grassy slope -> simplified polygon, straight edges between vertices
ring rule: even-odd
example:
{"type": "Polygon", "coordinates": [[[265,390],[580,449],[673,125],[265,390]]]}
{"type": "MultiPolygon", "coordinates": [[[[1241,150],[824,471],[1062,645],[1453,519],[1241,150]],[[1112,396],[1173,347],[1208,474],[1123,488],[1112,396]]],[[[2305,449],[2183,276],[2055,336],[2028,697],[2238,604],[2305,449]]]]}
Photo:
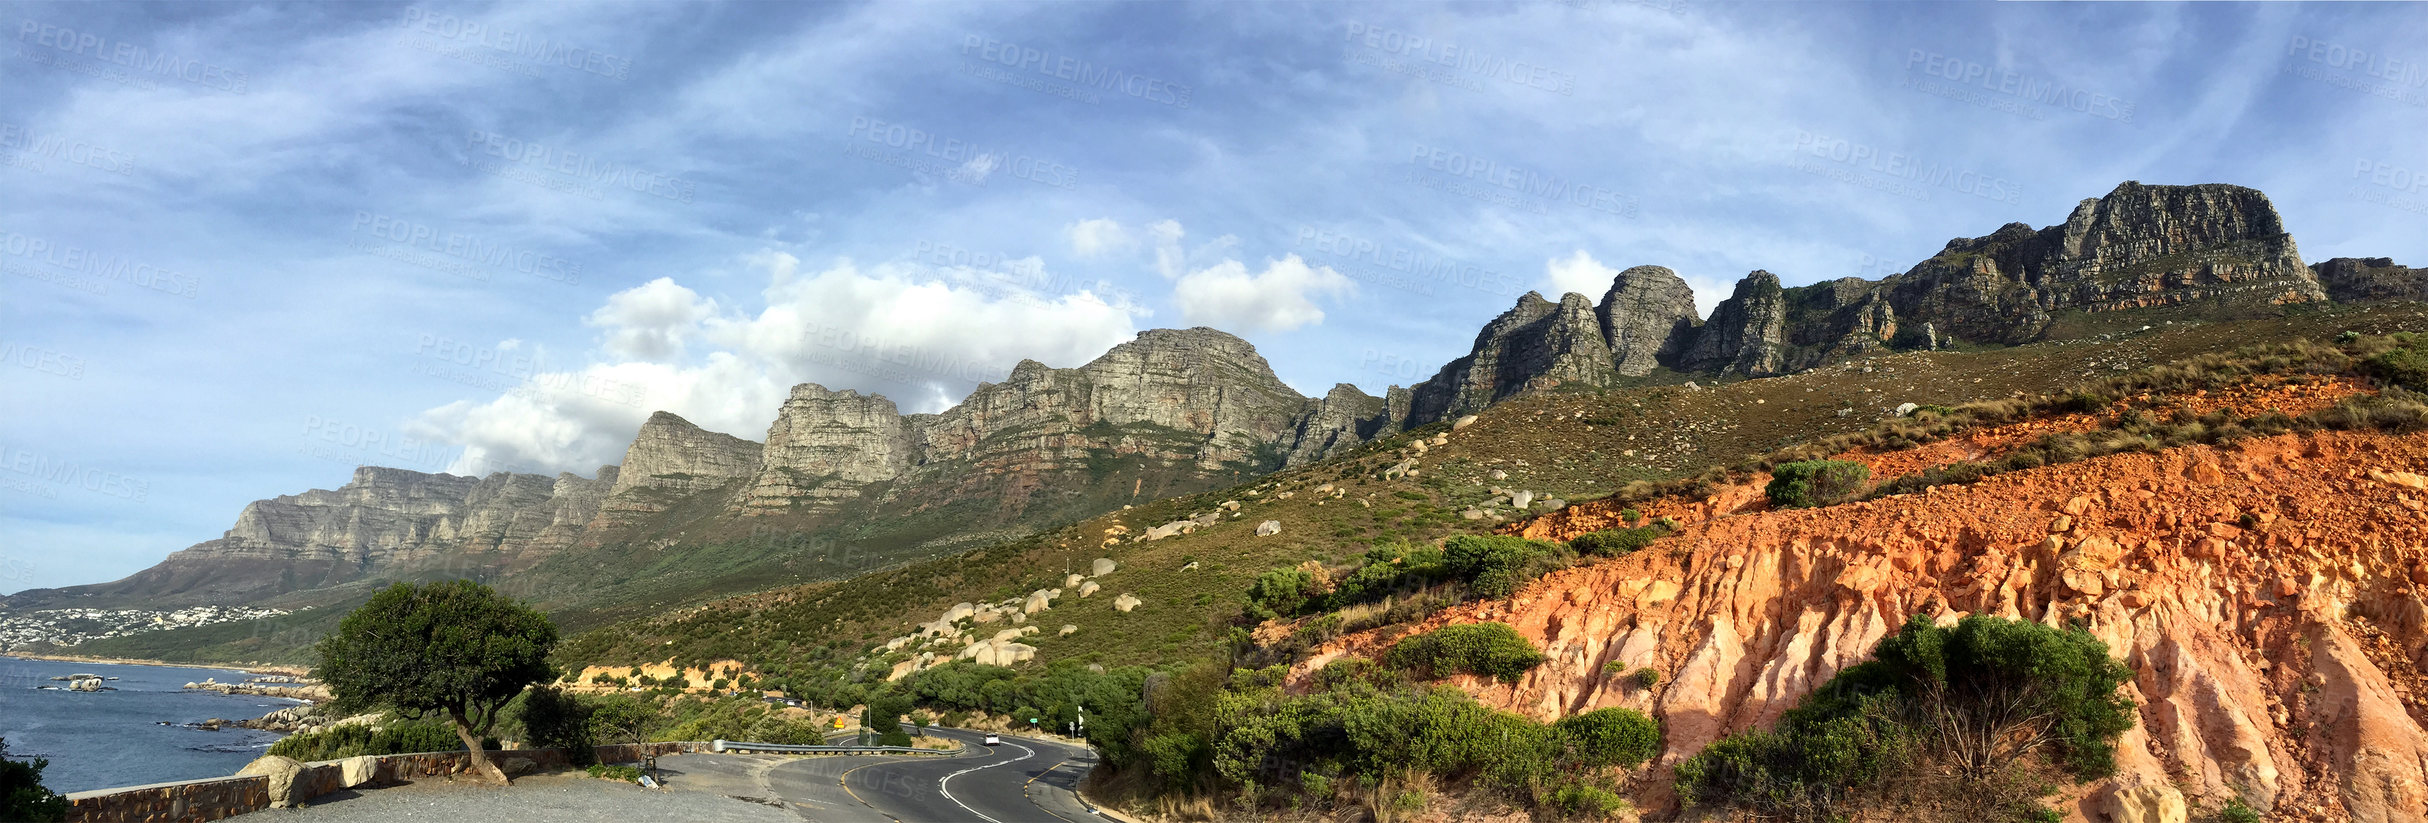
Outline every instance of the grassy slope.
{"type": "Polygon", "coordinates": [[[1876,357],[1798,375],[1708,387],[1646,386],[1591,393],[1555,393],[1505,402],[1422,458],[1419,478],[1388,481],[1373,478],[1410,434],[1362,447],[1352,454],[1233,488],[1161,501],[987,549],[912,564],[839,584],[812,584],[719,601],[676,615],[622,622],[574,639],[563,655],[574,663],[624,663],[667,659],[801,660],[818,646],[846,659],[935,617],[953,603],[994,601],[1061,584],[1064,567],[1083,572],[1092,558],[1111,557],[1123,568],[1101,580],[1106,591],[1084,601],[1069,594],[1037,618],[1038,664],[1066,658],[1105,664],[1162,663],[1216,652],[1250,582],[1263,571],[1309,559],[1338,560],[1360,553],[1377,538],[1431,539],[1499,524],[1455,517],[1497,485],[1575,501],[1610,493],[1629,480],[1674,477],[1816,437],[1864,428],[1902,402],[1949,404],[2059,388],[2118,371],[2258,342],[2330,335],[2347,328],[2373,332],[2428,329],[2428,313],[2413,304],[2355,309],[2298,311],[2263,320],[2208,322],[2164,310],[2071,318],[2079,329],[2128,329],[2111,338],[1965,352],[1921,352],[1876,357]],[[1121,527],[1133,532],[1241,500],[1243,515],[1185,536],[1099,547],[1105,529],[1121,527]],[[1343,485],[1349,498],[1318,504],[1309,490],[1326,481],[1343,485]],[[1115,612],[1111,600],[1131,592],[1146,602],[1131,614],[1115,612]],[[1257,521],[1280,520],[1281,536],[1253,537],[1257,521]],[[1064,623],[1079,627],[1072,637],[1056,636],[1064,623]],[[1509,473],[1501,482],[1486,478],[1495,469],[1509,473]]]}

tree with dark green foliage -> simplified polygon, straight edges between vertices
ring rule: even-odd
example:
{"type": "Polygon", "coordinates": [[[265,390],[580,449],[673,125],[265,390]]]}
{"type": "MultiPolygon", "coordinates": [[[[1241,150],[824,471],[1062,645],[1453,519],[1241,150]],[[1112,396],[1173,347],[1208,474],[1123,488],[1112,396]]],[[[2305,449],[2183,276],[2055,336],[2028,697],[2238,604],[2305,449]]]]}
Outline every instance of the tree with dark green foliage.
{"type": "Polygon", "coordinates": [[[913,699],[908,695],[891,690],[869,697],[863,716],[863,727],[874,736],[873,745],[890,746],[911,746],[913,742],[909,734],[903,730],[900,719],[914,707],[913,699]]]}
{"type": "Polygon", "coordinates": [[[1764,492],[1775,508],[1797,508],[1827,506],[1853,499],[1862,493],[1869,478],[1869,468],[1859,462],[1834,460],[1812,460],[1783,463],[1773,468],[1773,477],[1764,492]]]}
{"type": "Polygon", "coordinates": [[[1305,569],[1281,568],[1264,572],[1249,588],[1249,614],[1260,621],[1297,614],[1316,593],[1313,575],[1305,569]]]}
{"type": "Polygon", "coordinates": [[[556,679],[546,659],[557,639],[557,629],[545,616],[476,582],[458,580],[425,584],[399,583],[377,594],[343,620],[337,631],[319,643],[320,663],[312,673],[328,685],[341,711],[389,707],[408,717],[442,716],[452,722],[470,756],[475,772],[498,784],[507,779],[479,745],[503,706],[530,685],[556,679]]]}
{"type": "Polygon", "coordinates": [[[573,766],[586,767],[595,762],[596,737],[592,725],[592,704],[581,696],[542,684],[527,690],[508,704],[505,714],[508,722],[517,728],[523,741],[532,748],[556,748],[565,751],[573,766]]]}
{"type": "Polygon", "coordinates": [[[1569,760],[1589,769],[1615,765],[1623,769],[1634,769],[1659,753],[1661,734],[1658,723],[1643,713],[1632,709],[1612,707],[1589,711],[1560,719],[1552,725],[1569,760]]]}
{"type": "Polygon", "coordinates": [[[66,820],[68,804],[64,797],[52,792],[41,784],[41,775],[48,765],[46,758],[23,761],[6,759],[6,739],[0,739],[0,820],[45,822],[66,820]]]}
{"type": "Polygon", "coordinates": [[[1548,658],[1541,651],[1505,623],[1488,622],[1452,625],[1400,640],[1385,655],[1386,662],[1394,668],[1411,672],[1423,679],[1433,679],[1456,673],[1469,673],[1514,683],[1548,658]]]}
{"type": "Polygon", "coordinates": [[[2130,672],[2110,656],[2106,645],[2086,632],[1976,615],[1944,628],[1919,615],[1876,647],[1874,659],[1848,668],[1786,713],[1774,729],[1731,734],[1675,768],[1679,793],[1691,805],[1731,805],[1790,820],[1831,820],[1842,803],[1894,774],[1949,773],[1968,788],[1959,793],[2004,804],[1981,812],[2025,819],[2042,807],[2026,798],[1999,797],[1986,789],[2030,783],[1996,779],[2018,765],[2044,761],[2080,782],[2112,774],[2116,739],[2134,723],[2135,703],[2116,693],[2130,672]]]}

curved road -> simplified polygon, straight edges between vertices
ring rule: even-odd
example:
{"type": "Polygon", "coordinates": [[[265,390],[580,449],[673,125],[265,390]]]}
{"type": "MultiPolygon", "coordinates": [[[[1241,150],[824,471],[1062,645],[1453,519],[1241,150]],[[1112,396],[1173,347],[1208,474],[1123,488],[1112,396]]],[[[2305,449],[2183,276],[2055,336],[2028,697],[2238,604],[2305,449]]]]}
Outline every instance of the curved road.
{"type": "Polygon", "coordinates": [[[1076,797],[1076,783],[1095,762],[1092,753],[1078,745],[1005,735],[997,748],[982,745],[982,733],[930,727],[929,732],[965,743],[965,751],[953,756],[860,756],[791,758],[767,756],[697,754],[660,758],[671,788],[707,791],[788,807],[807,820],[840,823],[927,823],[931,821],[975,821],[979,823],[1090,823],[1101,819],[1076,797]]]}

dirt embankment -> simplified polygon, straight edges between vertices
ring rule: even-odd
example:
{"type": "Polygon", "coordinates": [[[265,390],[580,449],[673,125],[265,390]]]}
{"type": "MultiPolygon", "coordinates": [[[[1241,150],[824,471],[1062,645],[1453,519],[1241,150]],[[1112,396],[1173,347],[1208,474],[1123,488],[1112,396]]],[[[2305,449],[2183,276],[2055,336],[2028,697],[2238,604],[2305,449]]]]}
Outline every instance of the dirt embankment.
{"type": "MultiPolygon", "coordinates": [[[[1434,616],[1423,629],[1450,622],[1507,621],[1547,651],[1552,660],[1513,686],[1465,679],[1458,682],[1485,702],[1547,719],[1605,706],[1630,706],[1660,717],[1666,732],[1664,767],[1731,732],[1769,724],[1806,692],[1857,661],[1913,613],[1946,620],[1981,613],[2056,623],[2081,620],[2131,667],[2140,723],[2121,740],[2118,777],[2068,792],[2069,820],[2105,820],[2112,811],[2173,794],[2210,811],[2237,794],[2278,821],[2419,821],[2428,816],[2428,688],[2420,669],[2428,632],[2428,436],[2323,433],[2248,440],[2233,448],[2185,447],[2158,454],[2123,454],[2001,475],[1970,485],[1820,509],[1764,512],[1757,484],[1727,487],[1706,501],[1664,501],[1643,508],[1685,522],[1681,532],[1632,557],[1553,573],[1505,601],[1469,604],[1434,616]],[[1607,667],[1659,670],[1658,687],[1638,689],[1607,667]]],[[[1526,524],[1525,535],[1557,539],[1608,526],[1617,516],[1586,506],[1526,524]]],[[[1378,649],[1389,636],[1345,637],[1308,664],[1378,649]]],[[[1656,769],[1636,798],[1647,809],[1670,806],[1665,769],[1656,769]]]]}

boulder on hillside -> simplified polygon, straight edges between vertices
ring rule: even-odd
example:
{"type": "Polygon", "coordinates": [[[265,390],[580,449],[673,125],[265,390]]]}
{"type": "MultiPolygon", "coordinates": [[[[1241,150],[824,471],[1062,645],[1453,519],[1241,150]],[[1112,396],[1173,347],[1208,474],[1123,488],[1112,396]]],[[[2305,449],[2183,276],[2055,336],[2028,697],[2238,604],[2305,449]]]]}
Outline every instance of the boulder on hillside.
{"type": "Polygon", "coordinates": [[[1260,523],[1255,530],[1255,535],[1259,537],[1274,536],[1281,533],[1282,527],[1278,520],[1267,520],[1260,523]]]}
{"type": "Polygon", "coordinates": [[[1082,584],[1078,590],[1078,596],[1084,599],[1101,590],[1101,585],[1093,581],[1089,581],[1082,584]]]}
{"type": "Polygon", "coordinates": [[[1064,624],[1058,632],[1058,636],[1068,636],[1074,634],[1078,631],[1078,626],[1071,624],[1064,624]]]}
{"type": "Polygon", "coordinates": [[[1041,589],[1031,593],[1025,600],[1021,607],[1021,615],[1031,615],[1049,609],[1056,593],[1048,590],[1041,589]]]}
{"type": "Polygon", "coordinates": [[[1084,575],[1074,573],[1066,575],[1065,582],[1065,588],[1077,588],[1087,577],[1084,575]]]}
{"type": "Polygon", "coordinates": [[[1126,613],[1132,611],[1144,602],[1130,593],[1123,593],[1116,598],[1113,605],[1118,611],[1126,613]]]}
{"type": "Polygon", "coordinates": [[[1451,427],[1453,431],[1461,430],[1473,424],[1477,421],[1477,416],[1473,415],[1463,415],[1453,421],[1451,427]]]}
{"type": "Polygon", "coordinates": [[[1104,576],[1114,572],[1119,567],[1116,562],[1108,558],[1098,558],[1092,562],[1092,571],[1091,576],[1098,577],[1104,576]]]}

